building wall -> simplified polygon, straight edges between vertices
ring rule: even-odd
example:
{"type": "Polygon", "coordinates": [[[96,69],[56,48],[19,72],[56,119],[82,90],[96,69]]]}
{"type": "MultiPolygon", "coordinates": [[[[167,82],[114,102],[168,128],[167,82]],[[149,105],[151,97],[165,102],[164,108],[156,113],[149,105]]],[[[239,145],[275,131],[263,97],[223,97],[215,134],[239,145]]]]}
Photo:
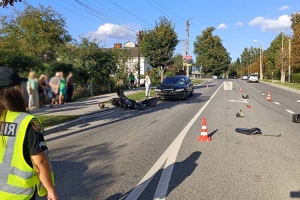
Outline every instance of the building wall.
{"type": "Polygon", "coordinates": [[[131,48],[136,47],[136,44],[135,43],[128,41],[130,42],[126,42],[124,45],[124,48],[131,48]]]}
{"type": "MultiPolygon", "coordinates": [[[[141,75],[145,75],[145,74],[148,70],[152,70],[152,69],[151,65],[147,63],[145,59],[142,56],[140,59],[140,73],[141,75]]],[[[137,73],[137,70],[134,68],[136,67],[138,62],[138,58],[136,57],[133,58],[128,60],[126,64],[127,64],[128,68],[129,73],[130,72],[137,73]]]]}

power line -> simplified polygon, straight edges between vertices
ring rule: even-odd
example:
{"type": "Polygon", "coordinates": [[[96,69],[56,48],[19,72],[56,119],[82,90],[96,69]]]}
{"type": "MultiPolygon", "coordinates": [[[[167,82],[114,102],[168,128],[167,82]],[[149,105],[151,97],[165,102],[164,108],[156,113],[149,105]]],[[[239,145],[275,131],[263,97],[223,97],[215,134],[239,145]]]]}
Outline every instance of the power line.
{"type": "Polygon", "coordinates": [[[160,1],[158,0],[152,0],[155,1],[159,4],[161,5],[158,5],[168,12],[177,18],[183,21],[186,21],[181,16],[174,12],[170,9],[164,4],[160,1]]]}
{"type": "MultiPolygon", "coordinates": [[[[107,19],[113,21],[111,22],[116,22],[116,21],[120,23],[122,23],[121,21],[105,14],[101,13],[90,6],[84,3],[79,0],[75,0],[75,1],[84,7],[93,12],[98,14],[107,19]]],[[[131,30],[135,32],[137,30],[131,29],[131,28],[130,26],[130,30],[131,30]]],[[[119,25],[122,26],[124,25],[119,25]]],[[[127,26],[126,28],[128,28],[127,26]]]]}
{"type": "MultiPolygon", "coordinates": [[[[113,10],[100,3],[96,1],[96,3],[100,5],[102,7],[107,8],[105,9],[111,11],[111,13],[115,13],[115,10],[113,10]]],[[[118,15],[118,17],[122,18],[123,20],[127,20],[126,21],[131,23],[132,21],[129,19],[121,15],[118,15]]],[[[133,28],[139,29],[140,27],[133,26],[133,28]]],[[[101,8],[96,5],[95,6],[100,9],[101,9],[101,8]]],[[[88,3],[93,4],[91,2],[88,3]]],[[[104,11],[102,8],[102,12],[104,11]]]]}
{"type": "MultiPolygon", "coordinates": [[[[91,11],[100,15],[109,20],[114,21],[112,22],[118,21],[120,20],[113,20],[109,18],[112,18],[108,16],[108,17],[105,15],[101,13],[89,6],[78,0],[74,0],[81,5],[89,10],[91,10],[91,11]]],[[[118,25],[123,27],[134,32],[136,32],[136,30],[132,29],[130,26],[118,25]]],[[[102,18],[96,15],[98,17],[103,20],[102,18]]],[[[130,35],[134,37],[136,36],[130,35]]]]}
{"type": "MultiPolygon", "coordinates": [[[[65,7],[50,0],[47,0],[61,7],[74,13],[84,17],[97,23],[99,23],[99,21],[93,19],[81,14],[76,12],[71,9],[65,7]]],[[[96,15],[94,14],[96,13],[91,13],[90,11],[83,9],[80,7],[78,7],[64,0],[61,0],[68,4],[80,10],[90,14],[100,19],[101,21],[106,22],[108,22],[104,20],[104,19],[96,15]]],[[[111,24],[107,24],[114,29],[120,30],[119,27],[112,26],[111,24]]],[[[124,34],[129,36],[132,37],[136,37],[133,35],[125,32],[124,34]]]]}
{"type": "Polygon", "coordinates": [[[129,11],[118,4],[111,0],[106,0],[108,1],[119,8],[131,15],[136,18],[152,26],[152,24],[137,16],[129,11]]]}

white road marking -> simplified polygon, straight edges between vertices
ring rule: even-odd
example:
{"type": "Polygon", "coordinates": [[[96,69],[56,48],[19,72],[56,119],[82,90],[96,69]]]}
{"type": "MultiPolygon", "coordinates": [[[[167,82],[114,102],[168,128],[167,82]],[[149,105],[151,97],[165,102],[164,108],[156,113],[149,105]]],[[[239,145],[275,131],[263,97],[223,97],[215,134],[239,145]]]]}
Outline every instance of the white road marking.
{"type": "Polygon", "coordinates": [[[266,94],[262,93],[260,94],[264,95],[266,94]]]}
{"type": "Polygon", "coordinates": [[[281,105],[281,104],[277,102],[273,102],[276,103],[274,104],[281,105]]]}
{"type": "Polygon", "coordinates": [[[260,92],[262,91],[257,91],[260,92]]]}
{"type": "Polygon", "coordinates": [[[164,162],[167,160],[167,162],[165,168],[166,170],[166,166],[168,171],[162,173],[158,186],[162,187],[161,188],[157,187],[157,189],[154,196],[159,195],[160,200],[161,199],[165,199],[165,198],[169,184],[169,180],[170,180],[173,169],[174,164],[176,160],[177,155],[181,145],[186,135],[191,127],[211,101],[216,94],[220,89],[222,87],[223,83],[220,86],[210,98],[203,106],[198,112],[184,128],[172,143],[151,168],[137,185],[131,192],[127,197],[126,200],[134,200],[138,199],[141,194],[145,189],[155,175],[160,169],[164,162]]]}
{"type": "Polygon", "coordinates": [[[294,114],[294,112],[290,110],[287,109],[285,110],[291,114],[294,114]]]}
{"type": "Polygon", "coordinates": [[[243,100],[229,100],[227,101],[234,102],[238,102],[247,103],[249,102],[245,99],[241,99],[243,100]]]}
{"type": "Polygon", "coordinates": [[[300,102],[300,100],[297,100],[297,102],[300,102]]]}

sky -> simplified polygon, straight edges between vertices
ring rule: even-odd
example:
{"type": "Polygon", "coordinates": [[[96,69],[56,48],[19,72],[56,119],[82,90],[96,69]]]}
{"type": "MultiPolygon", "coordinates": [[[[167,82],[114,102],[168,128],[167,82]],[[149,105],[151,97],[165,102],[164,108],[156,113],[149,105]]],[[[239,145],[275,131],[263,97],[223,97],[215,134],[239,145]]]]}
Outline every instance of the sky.
{"type": "MultiPolygon", "coordinates": [[[[223,45],[230,54],[233,63],[240,56],[244,48],[253,46],[259,48],[260,44],[264,50],[268,48],[275,37],[283,31],[285,34],[292,35],[290,15],[300,11],[300,1],[294,0],[213,0],[206,1],[202,0],[187,0],[183,1],[175,0],[39,0],[27,0],[26,2],[31,5],[36,7],[40,4],[52,7],[65,18],[67,25],[67,29],[74,39],[78,40],[81,36],[94,38],[99,41],[101,46],[109,47],[113,47],[114,43],[124,43],[128,41],[136,42],[136,35],[139,30],[148,30],[154,28],[156,22],[159,18],[164,16],[174,23],[179,40],[187,40],[186,24],[189,19],[189,51],[195,61],[194,49],[193,45],[196,39],[197,35],[201,35],[203,30],[212,26],[216,28],[212,35],[218,35],[222,40],[223,45]]],[[[1,8],[1,14],[10,14],[14,12],[14,8],[20,10],[24,10],[24,0],[17,2],[14,7],[1,8]]],[[[187,48],[180,42],[176,48],[175,54],[182,54],[182,48],[186,54],[187,48]]]]}

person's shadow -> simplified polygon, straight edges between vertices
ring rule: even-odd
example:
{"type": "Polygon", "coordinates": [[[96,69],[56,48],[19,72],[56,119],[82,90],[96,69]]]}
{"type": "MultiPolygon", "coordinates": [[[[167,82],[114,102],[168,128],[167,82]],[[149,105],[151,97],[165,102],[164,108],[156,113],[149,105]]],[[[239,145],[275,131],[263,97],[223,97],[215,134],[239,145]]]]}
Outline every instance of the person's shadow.
{"type": "MultiPolygon", "coordinates": [[[[201,152],[197,151],[198,152],[193,152],[191,155],[181,162],[176,162],[172,165],[168,166],[165,170],[168,171],[170,167],[174,167],[172,173],[168,188],[167,193],[166,195],[160,195],[159,198],[163,198],[162,199],[166,197],[178,186],[188,177],[191,176],[194,171],[197,167],[198,165],[196,162],[199,158],[201,156],[201,152]]],[[[142,200],[150,199],[148,200],[153,199],[158,182],[163,171],[161,168],[152,179],[149,184],[142,193],[139,197],[138,199],[144,199],[142,200]]],[[[108,200],[129,200],[128,195],[134,190],[131,190],[126,193],[117,193],[105,199],[108,200]]],[[[142,182],[141,185],[137,186],[138,187],[144,184],[142,182]]],[[[144,183],[148,181],[147,179],[144,183]]]]}

